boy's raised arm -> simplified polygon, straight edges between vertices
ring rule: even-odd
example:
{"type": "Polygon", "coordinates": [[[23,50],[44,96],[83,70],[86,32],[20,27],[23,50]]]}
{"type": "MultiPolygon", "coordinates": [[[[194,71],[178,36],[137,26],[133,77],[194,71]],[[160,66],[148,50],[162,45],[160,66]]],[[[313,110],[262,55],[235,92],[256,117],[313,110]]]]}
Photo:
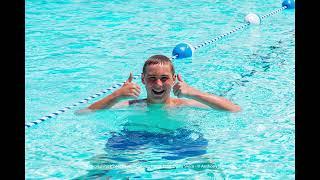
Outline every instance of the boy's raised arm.
{"type": "Polygon", "coordinates": [[[130,75],[126,82],[124,83],[122,87],[115,91],[111,94],[104,98],[92,104],[88,107],[84,109],[77,111],[76,114],[80,114],[90,112],[96,110],[107,108],[110,108],[122,100],[128,98],[138,98],[138,97],[140,93],[140,86],[132,82],[133,77],[131,72],[130,75]]]}
{"type": "MultiPolygon", "coordinates": [[[[237,112],[241,110],[240,106],[239,106],[224,98],[219,96],[202,92],[190,86],[182,80],[181,75],[178,74],[177,78],[178,82],[174,85],[173,89],[173,93],[178,97],[184,97],[195,100],[196,101],[206,105],[212,108],[218,108],[226,110],[233,112],[237,112]]],[[[193,105],[199,105],[199,103],[194,102],[193,105]]]]}

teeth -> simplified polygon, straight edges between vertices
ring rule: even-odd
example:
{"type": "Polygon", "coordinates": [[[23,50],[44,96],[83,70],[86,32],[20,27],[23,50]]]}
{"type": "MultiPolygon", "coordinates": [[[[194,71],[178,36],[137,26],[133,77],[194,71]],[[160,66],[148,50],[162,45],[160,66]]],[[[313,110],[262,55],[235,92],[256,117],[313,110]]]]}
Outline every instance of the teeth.
{"type": "Polygon", "coordinates": [[[153,90],[154,93],[159,94],[163,93],[164,91],[165,90],[159,91],[153,90]]]}
{"type": "Polygon", "coordinates": [[[165,90],[156,91],[158,90],[152,90],[159,93],[164,91],[165,90]]]}

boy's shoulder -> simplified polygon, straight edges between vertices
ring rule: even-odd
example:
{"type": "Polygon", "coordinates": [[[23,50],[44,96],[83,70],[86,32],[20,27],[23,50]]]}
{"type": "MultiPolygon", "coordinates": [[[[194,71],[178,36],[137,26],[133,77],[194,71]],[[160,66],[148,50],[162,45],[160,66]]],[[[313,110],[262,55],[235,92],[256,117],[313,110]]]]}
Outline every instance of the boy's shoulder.
{"type": "Polygon", "coordinates": [[[198,107],[207,108],[208,106],[197,101],[192,99],[175,98],[174,98],[172,98],[172,106],[183,106],[198,107]]]}
{"type": "Polygon", "coordinates": [[[171,105],[176,106],[184,105],[188,105],[189,104],[189,100],[180,98],[171,98],[171,105]]]}

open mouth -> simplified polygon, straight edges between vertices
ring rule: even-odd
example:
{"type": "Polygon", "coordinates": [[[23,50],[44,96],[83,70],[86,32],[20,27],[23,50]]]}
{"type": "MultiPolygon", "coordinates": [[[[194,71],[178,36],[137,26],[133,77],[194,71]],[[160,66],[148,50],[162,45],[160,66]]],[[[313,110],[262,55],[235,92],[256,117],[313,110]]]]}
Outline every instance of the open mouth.
{"type": "Polygon", "coordinates": [[[153,89],[152,90],[152,91],[155,95],[160,96],[165,92],[165,90],[157,91],[153,89]]]}

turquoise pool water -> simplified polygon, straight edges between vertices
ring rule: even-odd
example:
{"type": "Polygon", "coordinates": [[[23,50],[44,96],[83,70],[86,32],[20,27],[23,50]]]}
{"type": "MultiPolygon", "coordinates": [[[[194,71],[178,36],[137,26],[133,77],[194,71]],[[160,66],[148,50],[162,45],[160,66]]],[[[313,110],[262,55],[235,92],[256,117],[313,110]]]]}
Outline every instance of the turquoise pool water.
{"type": "MultiPolygon", "coordinates": [[[[174,62],[176,69],[188,84],[207,92],[225,96],[241,106],[243,110],[239,113],[235,113],[189,108],[161,109],[157,108],[108,110],[82,116],[75,116],[72,111],[85,107],[88,103],[25,130],[25,159],[26,179],[89,179],[110,177],[117,179],[129,177],[133,179],[288,179],[294,179],[295,169],[295,33],[294,10],[285,10],[275,15],[267,18],[258,26],[251,26],[222,39],[213,44],[198,49],[192,58],[174,62]]],[[[140,74],[143,63],[150,55],[163,54],[171,57],[171,52],[175,45],[181,42],[187,42],[195,46],[229,31],[243,24],[244,15],[252,12],[262,16],[281,7],[281,1],[239,1],[178,1],[174,0],[140,1],[136,0],[124,1],[97,1],[74,0],[60,1],[26,0],[26,60],[25,65],[26,112],[25,116],[26,122],[30,122],[70,105],[111,86],[127,79],[130,71],[135,75],[140,74]]],[[[147,96],[144,89],[140,97],[147,96]]],[[[142,87],[141,81],[136,81],[142,87]]]]}

